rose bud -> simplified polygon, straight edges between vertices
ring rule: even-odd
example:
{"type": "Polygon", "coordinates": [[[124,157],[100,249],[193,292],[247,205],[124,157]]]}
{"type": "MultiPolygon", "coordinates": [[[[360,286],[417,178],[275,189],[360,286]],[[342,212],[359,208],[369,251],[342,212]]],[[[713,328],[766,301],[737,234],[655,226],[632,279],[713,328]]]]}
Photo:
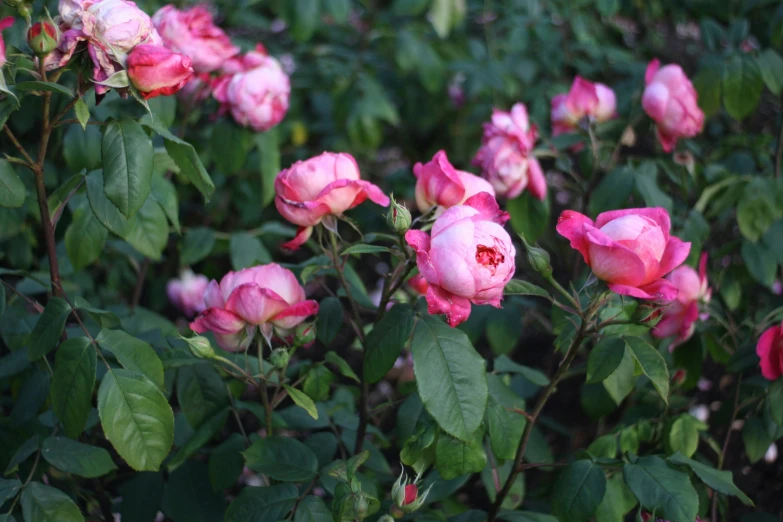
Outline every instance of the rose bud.
{"type": "Polygon", "coordinates": [[[172,95],[181,89],[193,74],[190,58],[184,55],[173,52],[163,46],[142,44],[135,47],[128,57],[127,64],[129,81],[139,92],[144,99],[148,99],[163,95],[172,95]]]}
{"type": "Polygon", "coordinates": [[[196,357],[208,359],[212,358],[215,354],[214,350],[210,342],[206,337],[199,336],[188,338],[183,338],[189,346],[192,352],[196,357]]]}
{"type": "Polygon", "coordinates": [[[209,283],[207,276],[194,274],[191,270],[187,269],[181,273],[180,278],[169,281],[166,288],[169,301],[173,304],[187,316],[191,317],[202,311],[206,308],[204,301],[204,294],[209,283]]]}
{"type": "Polygon", "coordinates": [[[393,230],[402,235],[410,229],[412,218],[410,213],[406,207],[397,203],[392,196],[391,201],[391,206],[387,215],[387,225],[393,230]]]}
{"type": "Polygon", "coordinates": [[[293,251],[298,248],[310,237],[313,227],[330,215],[338,216],[368,199],[382,206],[389,206],[389,199],[376,185],[360,179],[359,166],[350,154],[326,152],[318,156],[299,162],[280,172],[275,180],[276,206],[281,215],[290,222],[299,226],[296,237],[282,247],[293,251]]]}
{"type": "Polygon", "coordinates": [[[294,338],[294,342],[296,346],[301,346],[307,348],[313,345],[316,339],[316,328],[314,323],[303,323],[298,325],[295,331],[294,338]]]}
{"type": "Polygon", "coordinates": [[[6,54],[5,43],[2,34],[2,30],[6,29],[12,26],[14,22],[14,19],[11,15],[0,20],[0,68],[6,63],[6,54]]]}
{"type": "Polygon", "coordinates": [[[471,313],[471,303],[479,305],[487,304],[500,308],[504,288],[515,272],[515,250],[510,237],[502,226],[509,218],[508,214],[501,211],[495,199],[488,193],[481,193],[472,197],[462,205],[453,207],[442,214],[434,223],[430,235],[420,230],[409,230],[404,238],[416,252],[419,271],[428,283],[426,297],[429,314],[445,314],[450,325],[454,327],[466,320],[471,313]]]}
{"type": "Polygon", "coordinates": [[[418,483],[421,475],[417,475],[413,481],[409,483],[408,478],[403,469],[400,476],[393,486],[392,490],[393,512],[401,516],[418,510],[423,504],[429,493],[429,489],[419,498],[418,483]]]}
{"type": "Polygon", "coordinates": [[[673,283],[663,277],[684,262],[690,251],[690,244],[670,235],[671,224],[668,212],[662,208],[641,208],[611,211],[599,214],[594,222],[586,216],[574,211],[566,210],[561,214],[556,228],[559,234],[569,239],[571,247],[579,251],[597,278],[607,282],[610,289],[618,294],[659,301],[671,301],[677,297],[678,289],[673,283]]]}
{"type": "Polygon", "coordinates": [[[270,361],[275,368],[279,370],[285,369],[290,359],[290,354],[287,348],[277,348],[272,351],[270,357],[270,361]]]}
{"type": "Polygon", "coordinates": [[[665,152],[671,152],[674,148],[678,139],[696,136],[703,128],[704,114],[697,104],[697,93],[692,84],[679,65],[671,64],[661,67],[659,60],[655,59],[649,63],[645,76],[646,87],[642,97],[642,106],[644,110],[657,124],[657,136],[665,152]]]}
{"type": "Polygon", "coordinates": [[[614,91],[610,88],[603,84],[590,82],[577,75],[568,93],[555,96],[551,102],[551,116],[553,136],[571,132],[577,130],[581,121],[585,118],[600,123],[616,117],[616,99],[614,91]]]}
{"type": "Polygon", "coordinates": [[[36,56],[41,58],[51,53],[57,46],[59,37],[57,28],[52,24],[48,22],[39,22],[28,28],[27,38],[28,44],[36,56]]]}
{"type": "Polygon", "coordinates": [[[232,44],[230,39],[219,27],[215,26],[212,15],[206,7],[198,5],[188,9],[179,10],[174,5],[167,5],[156,12],[152,19],[157,30],[166,46],[173,51],[183,54],[191,58],[194,70],[198,73],[209,73],[217,70],[230,58],[239,53],[240,49],[232,44]]]}
{"type": "Polygon", "coordinates": [[[434,207],[439,207],[438,212],[462,204],[473,195],[483,192],[489,192],[494,198],[495,192],[492,186],[485,180],[473,174],[455,169],[449,161],[445,152],[441,150],[434,155],[432,160],[425,164],[419,163],[415,164],[413,170],[417,180],[415,190],[415,195],[417,206],[422,213],[427,212],[434,207]]]}
{"type": "Polygon", "coordinates": [[[219,284],[215,280],[211,281],[204,295],[207,308],[190,324],[190,328],[197,333],[213,332],[219,345],[229,351],[244,350],[252,340],[257,329],[267,338],[271,338],[274,328],[286,332],[294,328],[308,317],[317,313],[319,305],[314,301],[305,299],[305,292],[292,272],[275,264],[268,264],[245,269],[235,272],[230,272],[223,277],[219,284]]]}
{"type": "Polygon", "coordinates": [[[758,341],[756,348],[756,352],[760,360],[760,365],[763,376],[768,380],[773,381],[779,378],[783,373],[783,323],[769,328],[762,334],[758,341]]]}

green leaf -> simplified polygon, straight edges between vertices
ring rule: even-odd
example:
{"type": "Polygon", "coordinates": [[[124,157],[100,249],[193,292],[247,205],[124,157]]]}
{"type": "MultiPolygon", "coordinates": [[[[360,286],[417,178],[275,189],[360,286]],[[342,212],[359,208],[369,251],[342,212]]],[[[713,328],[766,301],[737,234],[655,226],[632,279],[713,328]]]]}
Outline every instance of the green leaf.
{"type": "Polygon", "coordinates": [[[444,431],[461,440],[470,442],[481,423],[486,409],[488,393],[484,359],[476,352],[466,334],[443,323],[431,316],[420,317],[415,327],[411,347],[414,363],[414,370],[419,394],[426,409],[444,431]]]}
{"type": "Polygon", "coordinates": [[[72,193],[84,180],[84,176],[81,172],[70,177],[64,182],[53,192],[47,197],[47,204],[51,218],[55,221],[56,216],[60,216],[64,206],[70,198],[72,193]]]}
{"type": "Polygon", "coordinates": [[[103,378],[98,393],[98,410],[104,432],[121,457],[136,471],[156,471],[168,454],[173,442],[174,426],[174,415],[166,399],[158,387],[142,374],[126,370],[121,369],[108,371],[103,378]]]}
{"type": "Polygon", "coordinates": [[[519,364],[511,360],[507,356],[503,355],[495,359],[494,368],[494,372],[499,373],[515,373],[520,375],[533,384],[542,387],[548,385],[550,381],[546,375],[542,372],[533,368],[519,364]]]}
{"type": "Polygon", "coordinates": [[[26,193],[24,185],[15,170],[11,163],[4,159],[0,159],[0,206],[7,208],[16,208],[21,207],[24,202],[26,193]]]}
{"type": "Polygon", "coordinates": [[[156,353],[149,344],[136,338],[121,330],[114,330],[102,329],[96,339],[102,348],[112,353],[124,368],[141,373],[160,388],[164,389],[164,374],[162,362],[156,353]]]}
{"type": "Polygon", "coordinates": [[[525,401],[504,384],[500,377],[489,373],[487,377],[489,395],[486,416],[487,414],[490,443],[493,454],[500,459],[513,459],[516,453],[518,443],[527,420],[522,414],[508,410],[518,409],[524,412],[525,406],[525,401]]]}
{"type": "Polygon", "coordinates": [[[248,467],[273,479],[286,482],[302,482],[312,479],[318,471],[318,461],[314,453],[306,446],[294,438],[279,436],[272,436],[255,441],[243,454],[248,467]]]}
{"type": "Polygon", "coordinates": [[[5,311],[6,305],[6,294],[5,287],[2,283],[2,281],[0,281],[0,319],[2,319],[2,317],[5,311]]]}
{"type": "Polygon", "coordinates": [[[63,426],[65,435],[74,439],[78,438],[86,425],[91,408],[92,396],[96,379],[97,357],[95,349],[87,337],[77,337],[69,339],[62,343],[56,353],[54,370],[52,381],[50,398],[54,413],[63,426]]]}
{"type": "Polygon", "coordinates": [[[604,388],[616,405],[619,405],[632,389],[636,381],[634,373],[635,367],[634,359],[629,350],[625,350],[621,362],[613,372],[606,378],[602,382],[604,388]]]}
{"type": "Polygon", "coordinates": [[[131,230],[131,223],[107,197],[103,189],[104,183],[102,171],[92,171],[86,178],[88,200],[94,214],[103,226],[113,233],[122,238],[127,237],[131,230]]]}
{"type": "Polygon", "coordinates": [[[605,17],[610,17],[616,14],[620,7],[620,0],[597,0],[597,7],[600,14],[605,17]]]}
{"type": "Polygon", "coordinates": [[[733,481],[732,472],[728,471],[722,471],[686,457],[678,453],[674,453],[668,460],[673,463],[690,467],[693,472],[708,486],[716,491],[724,494],[738,497],[746,506],[754,506],[752,500],[736,486],[733,481]]]}
{"type": "Polygon", "coordinates": [[[634,187],[634,177],[633,172],[626,166],[616,168],[606,175],[597,186],[590,197],[589,204],[589,214],[594,217],[599,213],[624,207],[634,187]]]}
{"type": "Polygon", "coordinates": [[[466,0],[433,0],[428,13],[428,18],[436,32],[440,38],[446,38],[453,29],[463,21],[467,11],[467,4],[466,0]]]}
{"type": "Polygon", "coordinates": [[[768,432],[764,423],[761,419],[753,418],[746,421],[742,430],[742,439],[745,447],[745,451],[749,461],[753,464],[757,462],[763,458],[773,440],[768,432]]]}
{"type": "Polygon", "coordinates": [[[693,522],[697,514],[699,503],[698,495],[687,474],[675,470],[668,466],[664,460],[656,456],[640,457],[634,464],[626,463],[623,469],[623,474],[626,483],[639,501],[642,507],[649,511],[654,511],[660,516],[672,522],[693,522]]]}
{"type": "Polygon", "coordinates": [[[214,184],[211,179],[193,146],[172,134],[164,127],[158,125],[153,127],[156,132],[164,138],[164,145],[168,154],[180,169],[180,173],[184,175],[202,194],[207,201],[215,190],[214,184]]]}
{"type": "Polygon", "coordinates": [[[599,437],[596,439],[588,446],[587,451],[593,458],[608,458],[612,459],[616,457],[617,453],[617,438],[615,434],[608,434],[599,437]]]}
{"type": "Polygon", "coordinates": [[[537,296],[546,298],[550,298],[550,294],[542,288],[526,281],[515,279],[511,279],[506,285],[503,290],[504,295],[518,295],[537,296]]]}
{"type": "Polygon", "coordinates": [[[226,512],[223,522],[269,522],[283,519],[293,506],[298,498],[299,494],[298,490],[293,484],[279,484],[274,486],[264,487],[245,487],[229,506],[226,512]]]}
{"type": "Polygon", "coordinates": [[[65,326],[66,321],[71,311],[70,305],[65,301],[58,297],[51,297],[47,303],[42,314],[39,317],[32,331],[30,338],[28,355],[32,362],[46,355],[57,346],[65,326]]]}
{"type": "Polygon", "coordinates": [[[26,522],[84,522],[84,518],[77,506],[68,495],[53,487],[37,482],[32,482],[25,487],[21,497],[21,502],[23,517],[26,522]]]}
{"type": "Polygon", "coordinates": [[[81,125],[83,130],[86,130],[89,121],[90,115],[89,109],[87,105],[81,97],[76,102],[74,109],[76,115],[78,120],[81,125]]]}
{"type": "Polygon", "coordinates": [[[587,383],[594,383],[601,382],[612,374],[618,367],[625,356],[626,349],[624,339],[617,337],[606,337],[600,341],[593,347],[588,360],[586,380],[587,383]]]}
{"type": "Polygon", "coordinates": [[[75,211],[73,220],[68,227],[65,234],[65,245],[68,256],[74,269],[79,270],[91,264],[99,258],[108,237],[108,231],[98,220],[85,202],[75,211]]]}
{"type": "Polygon", "coordinates": [[[348,378],[353,380],[358,383],[360,382],[358,377],[348,363],[343,358],[333,351],[328,351],[325,356],[325,361],[332,364],[336,366],[341,375],[348,378]]]}
{"type": "Polygon", "coordinates": [[[316,401],[323,401],[328,399],[330,387],[335,378],[331,371],[327,368],[321,365],[317,365],[312,367],[308,370],[302,386],[304,393],[316,401]]]}
{"type": "Polygon", "coordinates": [[[142,207],[150,194],[154,152],[151,140],[139,123],[131,119],[111,120],[103,129],[103,138],[101,147],[104,173],[104,190],[107,197],[125,217],[130,218],[142,207]]]}
{"type": "Polygon", "coordinates": [[[775,279],[778,264],[775,254],[767,245],[762,242],[755,243],[745,240],[741,247],[741,252],[742,258],[750,275],[758,282],[767,287],[771,287],[775,279]]]}
{"type": "Polygon", "coordinates": [[[607,480],[606,487],[606,492],[603,500],[595,512],[595,517],[597,522],[624,522],[626,514],[636,506],[637,502],[633,494],[625,484],[622,475],[616,474],[607,480]]]}
{"type": "Polygon", "coordinates": [[[758,241],[780,215],[775,199],[775,188],[766,180],[757,178],[747,184],[737,207],[737,221],[741,234],[754,243],[758,241]]]}
{"type": "Polygon", "coordinates": [[[705,45],[705,47],[711,51],[717,50],[727,39],[726,33],[723,27],[711,18],[704,18],[699,22],[701,38],[705,45]]]}
{"type": "Polygon", "coordinates": [[[318,412],[315,404],[311,398],[305,393],[286,384],[283,384],[283,386],[289,394],[289,395],[296,405],[304,409],[313,419],[318,420],[318,412]]]}
{"type": "Polygon", "coordinates": [[[720,62],[702,66],[693,80],[693,84],[698,94],[698,104],[707,118],[716,114],[721,108],[721,81],[723,69],[723,64],[720,62]]]}
{"type": "Polygon", "coordinates": [[[635,187],[644,200],[647,207],[664,207],[667,211],[672,212],[673,208],[673,199],[659,188],[657,180],[658,176],[658,169],[655,163],[651,161],[644,161],[634,173],[635,187]]]}
{"type": "Polygon", "coordinates": [[[82,129],[79,125],[69,125],[66,131],[63,140],[63,156],[65,160],[65,164],[71,172],[78,172],[84,170],[90,171],[102,168],[101,152],[102,135],[99,126],[90,126],[86,129],[82,129]]]}
{"type": "Polygon", "coordinates": [[[328,346],[335,338],[343,324],[343,309],[338,297],[327,297],[320,302],[316,325],[316,336],[324,345],[328,346]]]}
{"type": "Polygon", "coordinates": [[[346,23],[351,12],[351,0],[325,0],[325,7],[327,12],[328,12],[337,24],[344,24],[346,23]]]}
{"type": "Polygon", "coordinates": [[[215,242],[215,232],[209,228],[199,227],[187,231],[183,238],[180,254],[180,264],[184,266],[192,265],[206,258],[212,252],[215,242]]]}
{"type": "Polygon", "coordinates": [[[165,486],[162,473],[145,472],[133,474],[130,479],[122,484],[119,489],[122,496],[122,500],[119,511],[122,520],[129,522],[149,522],[155,519],[156,515],[160,510],[165,486]]]}
{"type": "Polygon", "coordinates": [[[245,164],[249,152],[252,146],[251,139],[252,136],[248,130],[228,120],[222,120],[212,125],[211,145],[212,157],[218,169],[225,174],[235,174],[241,170],[245,164]]]}
{"type": "Polygon", "coordinates": [[[464,475],[480,472],[486,466],[487,457],[481,443],[481,437],[473,438],[467,443],[441,432],[438,438],[436,449],[436,466],[443,480],[451,480],[464,475]]]}
{"type": "Polygon", "coordinates": [[[229,413],[229,409],[224,409],[200,425],[181,448],[168,462],[167,466],[170,472],[174,471],[178,468],[191,456],[197,452],[224,428],[229,413]]]}
{"type": "Polygon", "coordinates": [[[160,260],[161,254],[167,244],[169,235],[167,218],[160,206],[153,198],[148,198],[140,210],[130,219],[131,230],[125,240],[140,253],[156,261],[160,260]]]}
{"type": "Polygon", "coordinates": [[[0,506],[2,506],[6,501],[15,497],[21,488],[22,484],[18,479],[0,479],[0,506]]]}
{"type": "Polygon", "coordinates": [[[270,253],[258,238],[246,232],[238,232],[231,236],[229,248],[232,266],[233,270],[237,271],[241,269],[272,262],[270,253]]]}
{"type": "Polygon", "coordinates": [[[105,449],[80,443],[66,437],[49,437],[43,441],[42,450],[42,456],[48,463],[62,471],[87,478],[93,478],[105,475],[117,468],[113,462],[110,455],[105,449]]]}
{"type": "Polygon", "coordinates": [[[309,0],[291,0],[289,3],[288,17],[291,25],[291,35],[297,42],[302,43],[307,42],[311,38],[319,24],[320,16],[320,8],[321,2],[309,0]]]}
{"type": "Polygon", "coordinates": [[[65,86],[53,82],[35,81],[26,81],[15,84],[15,89],[23,91],[44,91],[64,94],[72,98],[74,97],[73,91],[65,86]]]}
{"type": "Polygon", "coordinates": [[[532,511],[516,511],[512,512],[502,512],[498,515],[498,519],[508,522],[558,522],[557,518],[551,515],[532,511]]]}
{"type": "Polygon", "coordinates": [[[160,206],[176,231],[180,234],[179,209],[178,197],[176,189],[172,182],[159,174],[154,174],[152,180],[152,190],[151,195],[160,206]]]}
{"type": "Polygon", "coordinates": [[[734,55],[726,62],[723,74],[722,85],[723,100],[724,106],[729,115],[736,119],[741,120],[750,114],[758,105],[763,87],[763,79],[758,64],[751,56],[734,55]]]}
{"type": "Polygon", "coordinates": [[[760,73],[767,87],[774,95],[778,96],[783,90],[783,58],[773,49],[769,48],[760,53],[756,58],[760,73]]]}
{"type": "Polygon", "coordinates": [[[224,495],[213,490],[209,482],[207,465],[201,461],[189,460],[168,476],[162,501],[161,509],[172,522],[214,522],[222,520],[225,509],[224,495]]]}
{"type": "Polygon", "coordinates": [[[778,426],[783,426],[783,380],[778,379],[771,384],[768,390],[766,401],[771,420],[778,426]]]}
{"type": "Polygon", "coordinates": [[[407,304],[396,304],[390,309],[367,336],[365,345],[366,349],[364,364],[364,378],[371,383],[375,383],[381,380],[393,366],[409,339],[413,330],[414,320],[413,308],[407,304]]]}
{"type": "Polygon", "coordinates": [[[568,465],[559,475],[554,487],[552,502],[553,510],[559,519],[577,522],[583,522],[591,518],[602,501],[606,491],[606,479],[603,470],[590,460],[578,460],[568,465]]]}
{"type": "Polygon", "coordinates": [[[294,517],[293,522],[334,522],[331,512],[325,503],[321,498],[313,496],[307,496],[299,503],[294,517]]]}
{"type": "Polygon", "coordinates": [[[529,192],[525,191],[518,197],[512,200],[507,201],[506,208],[510,215],[512,228],[518,233],[523,235],[530,244],[535,243],[548,226],[550,215],[550,205],[549,198],[541,201],[531,195],[529,192]]]}
{"type": "Polygon", "coordinates": [[[375,245],[357,244],[344,249],[340,256],[351,255],[356,255],[370,253],[375,253],[390,252],[391,250],[387,247],[375,245]]]}
{"type": "Polygon", "coordinates": [[[668,404],[669,384],[669,375],[665,360],[660,353],[643,339],[638,337],[626,337],[625,341],[630,353],[643,372],[650,380],[662,399],[668,404]]]}
{"type": "Polygon", "coordinates": [[[667,446],[670,451],[682,453],[685,457],[690,457],[694,455],[698,447],[699,439],[699,432],[704,428],[703,424],[690,414],[685,413],[676,417],[671,424],[667,437],[667,446]]]}
{"type": "Polygon", "coordinates": [[[211,365],[200,364],[196,365],[183,367],[178,370],[176,388],[178,400],[188,422],[194,428],[198,428],[204,422],[229,404],[226,388],[219,374],[211,365]]]}
{"type": "Polygon", "coordinates": [[[243,471],[244,467],[244,459],[240,452],[245,449],[245,442],[243,437],[238,433],[232,433],[225,441],[212,451],[209,460],[209,477],[214,491],[221,491],[232,487],[236,482],[243,471]]]}
{"type": "Polygon", "coordinates": [[[18,447],[10,459],[5,470],[5,475],[8,475],[17,471],[20,464],[21,464],[39,450],[39,436],[34,435],[23,443],[22,445],[18,447]]]}
{"type": "Polygon", "coordinates": [[[260,156],[260,168],[262,195],[262,207],[266,207],[274,200],[275,194],[274,182],[277,175],[281,170],[279,135],[277,128],[273,128],[265,132],[256,135],[256,143],[260,156]]]}

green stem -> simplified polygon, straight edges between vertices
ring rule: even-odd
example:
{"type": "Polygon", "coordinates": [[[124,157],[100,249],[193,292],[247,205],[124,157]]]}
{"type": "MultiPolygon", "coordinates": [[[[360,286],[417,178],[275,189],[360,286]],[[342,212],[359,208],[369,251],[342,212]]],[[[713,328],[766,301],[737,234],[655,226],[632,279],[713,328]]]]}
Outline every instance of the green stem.
{"type": "Polygon", "coordinates": [[[557,282],[551,274],[550,274],[544,278],[559,292],[573,305],[576,310],[581,310],[581,306],[579,302],[561,285],[557,282]]]}
{"type": "MultiPolygon", "coordinates": [[[[267,436],[273,436],[273,430],[272,415],[273,409],[269,399],[267,387],[267,381],[264,377],[259,384],[259,389],[265,413],[265,420],[267,436]]],[[[263,345],[264,341],[263,336],[259,336],[258,345],[258,360],[259,372],[261,375],[265,375],[263,371],[263,345]]]]}

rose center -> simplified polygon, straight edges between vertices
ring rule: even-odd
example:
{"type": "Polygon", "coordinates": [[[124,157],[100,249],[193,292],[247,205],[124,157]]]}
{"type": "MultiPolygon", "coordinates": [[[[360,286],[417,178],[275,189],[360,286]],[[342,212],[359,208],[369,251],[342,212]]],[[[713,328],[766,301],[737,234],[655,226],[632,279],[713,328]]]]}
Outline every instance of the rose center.
{"type": "Polygon", "coordinates": [[[477,245],[476,256],[476,261],[481,265],[490,270],[494,276],[494,274],[498,266],[505,261],[505,257],[503,253],[499,252],[497,248],[481,245],[477,245]]]}

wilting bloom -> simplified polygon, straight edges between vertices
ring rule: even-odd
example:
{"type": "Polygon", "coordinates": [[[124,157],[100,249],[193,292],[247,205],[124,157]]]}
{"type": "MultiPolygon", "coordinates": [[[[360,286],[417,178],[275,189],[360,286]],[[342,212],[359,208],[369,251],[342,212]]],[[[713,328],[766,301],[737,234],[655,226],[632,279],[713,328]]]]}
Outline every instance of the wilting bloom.
{"type": "Polygon", "coordinates": [[[697,93],[692,84],[679,65],[671,64],[661,67],[659,60],[655,59],[649,63],[645,75],[646,87],[643,94],[642,103],[643,109],[657,123],[657,136],[665,152],[669,152],[673,150],[679,138],[693,137],[700,133],[703,127],[704,115],[697,102],[697,93]]]}
{"type": "Polygon", "coordinates": [[[567,210],[562,213],[557,224],[557,232],[570,240],[571,247],[579,251],[597,278],[608,283],[610,289],[618,294],[659,301],[671,301],[677,297],[678,291],[676,285],[663,277],[683,263],[690,251],[690,244],[670,235],[671,224],[668,212],[662,208],[641,208],[611,211],[599,214],[594,222],[586,216],[574,211],[567,210]]]}
{"type": "Polygon", "coordinates": [[[271,337],[274,328],[285,331],[290,330],[318,311],[318,304],[314,301],[305,299],[305,292],[292,272],[275,264],[268,264],[244,269],[237,272],[230,272],[223,277],[219,284],[214,280],[210,282],[204,295],[205,303],[207,307],[190,325],[191,329],[198,333],[213,331],[220,347],[232,351],[245,349],[252,340],[258,328],[266,338],[271,337]]]}
{"type": "Polygon", "coordinates": [[[576,76],[568,93],[555,96],[551,102],[551,117],[554,136],[571,132],[577,129],[581,120],[587,118],[599,123],[606,121],[616,116],[616,99],[614,91],[604,84],[591,82],[580,77],[576,76]]]}
{"type": "Polygon", "coordinates": [[[471,310],[471,302],[478,305],[489,304],[499,308],[505,285],[512,278],[515,268],[515,250],[509,235],[502,226],[510,217],[500,209],[496,201],[489,193],[483,192],[468,199],[465,204],[453,207],[444,212],[434,223],[430,235],[420,230],[409,230],[404,237],[416,252],[418,269],[429,285],[426,294],[429,314],[446,314],[450,326],[456,326],[467,319],[471,310]]]}
{"type": "Polygon", "coordinates": [[[304,161],[299,161],[279,173],[275,181],[276,198],[275,203],[278,210],[285,219],[299,226],[296,238],[282,246],[288,249],[296,249],[308,239],[312,232],[312,228],[328,215],[338,216],[368,199],[382,206],[389,206],[390,199],[375,185],[360,179],[359,166],[350,154],[326,152],[320,155],[304,161]]]}
{"type": "Polygon", "coordinates": [[[416,163],[413,168],[417,181],[415,189],[415,195],[417,206],[421,212],[426,212],[435,206],[445,209],[464,203],[469,197],[482,192],[488,192],[494,197],[496,192],[487,181],[473,174],[455,169],[449,161],[445,152],[441,150],[434,155],[432,160],[426,164],[416,163]]]}
{"type": "Polygon", "coordinates": [[[766,330],[760,337],[756,347],[756,352],[760,360],[760,365],[762,374],[765,378],[772,381],[780,377],[783,373],[783,322],[766,330]]]}
{"type": "Polygon", "coordinates": [[[8,16],[0,20],[0,68],[6,63],[6,54],[5,43],[1,31],[8,28],[12,26],[14,22],[14,17],[8,16]]]}
{"type": "Polygon", "coordinates": [[[34,24],[28,29],[27,36],[28,44],[36,56],[41,57],[45,56],[52,52],[57,46],[59,37],[57,28],[52,23],[46,22],[39,22],[34,24]]]}
{"type": "Polygon", "coordinates": [[[426,295],[429,285],[426,279],[421,274],[417,274],[408,280],[408,284],[413,290],[422,295],[426,295]]]}
{"type": "Polygon", "coordinates": [[[127,71],[130,82],[139,92],[143,98],[147,99],[162,95],[171,95],[180,90],[187,82],[193,73],[190,59],[185,55],[173,52],[166,47],[155,45],[143,44],[135,47],[128,57],[127,62],[127,71]]]}
{"type": "Polygon", "coordinates": [[[191,58],[194,70],[198,73],[208,73],[218,70],[226,60],[239,53],[239,48],[233,45],[227,35],[218,27],[214,23],[212,15],[206,7],[200,5],[187,9],[179,10],[173,5],[167,5],[157,11],[153,17],[153,22],[166,46],[176,52],[181,53],[191,58]]]}
{"type": "Polygon", "coordinates": [[[180,274],[180,279],[176,279],[169,281],[166,288],[169,301],[189,317],[201,312],[206,308],[204,296],[209,280],[206,276],[194,273],[190,270],[185,270],[180,274]]]}
{"type": "Polygon", "coordinates": [[[546,180],[538,160],[531,154],[538,135],[536,127],[530,124],[525,104],[516,103],[509,113],[494,109],[491,122],[484,125],[484,134],[481,147],[473,160],[473,164],[480,167],[484,176],[491,184],[498,196],[515,199],[526,187],[534,197],[543,200],[547,191],[546,180]]]}
{"type": "Polygon", "coordinates": [[[652,331],[653,336],[660,338],[676,336],[672,348],[688,340],[692,335],[695,329],[695,323],[699,317],[699,303],[704,302],[709,302],[711,294],[706,275],[707,255],[703,254],[700,261],[698,272],[689,266],[685,265],[676,268],[666,277],[678,290],[677,298],[663,310],[663,316],[652,331]]]}

